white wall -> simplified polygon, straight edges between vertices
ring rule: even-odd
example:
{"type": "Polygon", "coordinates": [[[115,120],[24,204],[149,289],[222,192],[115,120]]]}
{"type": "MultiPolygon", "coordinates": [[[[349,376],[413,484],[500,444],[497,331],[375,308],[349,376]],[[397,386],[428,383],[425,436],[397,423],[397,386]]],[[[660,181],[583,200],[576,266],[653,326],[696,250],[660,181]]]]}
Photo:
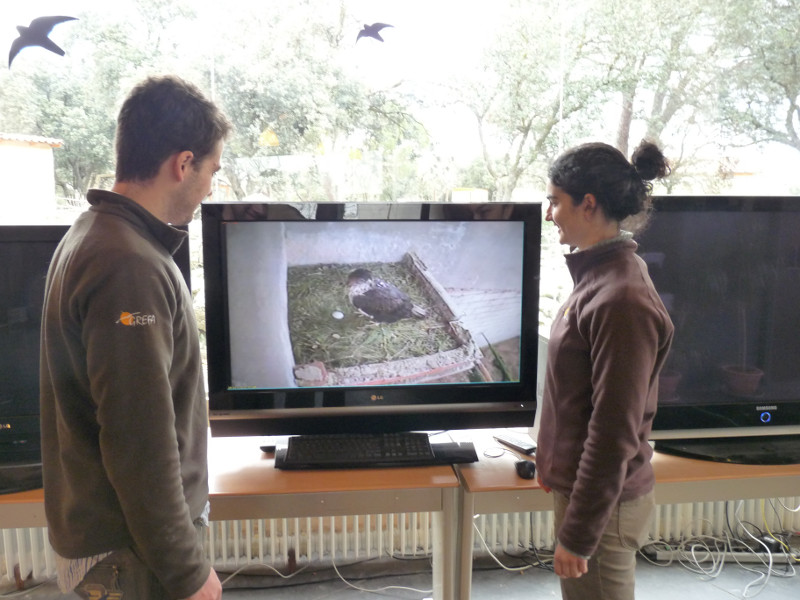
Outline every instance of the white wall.
{"type": "Polygon", "coordinates": [[[54,158],[52,148],[49,144],[22,142],[0,139],[0,222],[7,224],[26,223],[40,223],[56,210],[55,189],[54,158]]]}

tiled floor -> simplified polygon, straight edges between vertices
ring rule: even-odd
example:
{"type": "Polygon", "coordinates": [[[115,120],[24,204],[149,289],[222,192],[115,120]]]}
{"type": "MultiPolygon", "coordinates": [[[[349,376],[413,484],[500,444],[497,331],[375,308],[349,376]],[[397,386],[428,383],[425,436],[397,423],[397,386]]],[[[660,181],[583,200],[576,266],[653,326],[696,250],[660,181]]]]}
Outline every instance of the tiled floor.
{"type": "MultiPolygon", "coordinates": [[[[226,584],[223,597],[232,600],[340,600],[356,598],[389,598],[419,600],[431,597],[430,565],[424,560],[339,565],[339,571],[353,586],[374,591],[360,591],[344,583],[330,567],[304,571],[291,580],[282,581],[276,576],[255,576],[239,574],[226,584]]],[[[734,598],[752,598],[757,594],[758,600],[795,600],[800,598],[800,574],[789,577],[770,576],[763,587],[754,582],[764,583],[764,577],[734,564],[726,564],[718,576],[713,578],[692,572],[677,564],[667,567],[657,567],[641,559],[637,568],[637,599],[642,600],[730,600],[734,598]]],[[[550,572],[535,568],[520,572],[504,571],[486,556],[476,560],[473,582],[472,600],[528,600],[560,598],[558,579],[550,572]]],[[[71,600],[75,595],[62,596],[53,582],[45,582],[38,588],[18,593],[9,590],[7,583],[0,588],[0,597],[30,600],[71,600]]],[[[786,565],[775,565],[776,572],[786,570],[786,565]]],[[[513,565],[514,559],[504,558],[504,564],[513,565]]]]}

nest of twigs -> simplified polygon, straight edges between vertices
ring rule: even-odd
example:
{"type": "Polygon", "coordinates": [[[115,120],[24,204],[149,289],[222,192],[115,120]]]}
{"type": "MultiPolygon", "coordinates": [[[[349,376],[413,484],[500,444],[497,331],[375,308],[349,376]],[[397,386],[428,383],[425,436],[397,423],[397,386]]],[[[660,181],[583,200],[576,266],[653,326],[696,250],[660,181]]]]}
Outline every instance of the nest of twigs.
{"type": "Polygon", "coordinates": [[[287,277],[290,336],[296,365],[320,361],[331,369],[386,362],[431,355],[457,348],[460,343],[450,334],[450,328],[437,309],[437,300],[429,297],[425,288],[410,269],[400,263],[363,263],[359,264],[333,264],[289,267],[287,277]],[[402,319],[394,323],[376,323],[353,307],[348,298],[346,282],[348,274],[356,268],[367,268],[376,276],[391,282],[410,296],[413,302],[427,309],[427,317],[402,319]],[[334,315],[337,311],[343,315],[337,319],[334,315]]]}

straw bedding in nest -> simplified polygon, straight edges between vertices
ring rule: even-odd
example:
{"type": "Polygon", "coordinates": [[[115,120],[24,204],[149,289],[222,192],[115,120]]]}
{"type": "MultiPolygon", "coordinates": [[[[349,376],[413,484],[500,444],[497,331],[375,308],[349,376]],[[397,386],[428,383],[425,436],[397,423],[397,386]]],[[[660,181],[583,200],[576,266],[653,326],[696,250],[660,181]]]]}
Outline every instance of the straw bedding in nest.
{"type": "Polygon", "coordinates": [[[320,361],[331,369],[378,363],[431,355],[458,347],[458,341],[451,336],[448,324],[442,320],[435,299],[428,297],[424,288],[411,271],[399,263],[364,263],[346,265],[334,264],[288,267],[288,282],[289,327],[296,365],[320,361]],[[356,268],[367,268],[376,276],[393,283],[410,296],[413,302],[425,308],[429,312],[425,318],[410,318],[391,323],[377,324],[354,308],[347,297],[347,275],[356,268]],[[333,315],[338,310],[344,316],[337,320],[333,315]]]}

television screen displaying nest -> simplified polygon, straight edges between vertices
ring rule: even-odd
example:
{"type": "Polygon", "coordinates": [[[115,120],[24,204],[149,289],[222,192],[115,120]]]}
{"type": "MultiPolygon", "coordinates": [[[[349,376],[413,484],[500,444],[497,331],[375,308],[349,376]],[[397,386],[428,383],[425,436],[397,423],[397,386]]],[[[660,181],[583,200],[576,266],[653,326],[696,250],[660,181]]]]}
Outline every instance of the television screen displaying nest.
{"type": "Polygon", "coordinates": [[[535,405],[541,205],[530,205],[505,219],[481,221],[430,218],[430,210],[419,210],[418,218],[344,218],[324,221],[270,216],[268,208],[257,205],[231,212],[229,204],[203,204],[203,233],[210,406],[213,432],[233,435],[362,430],[420,430],[519,425],[532,425],[535,405]]]}

